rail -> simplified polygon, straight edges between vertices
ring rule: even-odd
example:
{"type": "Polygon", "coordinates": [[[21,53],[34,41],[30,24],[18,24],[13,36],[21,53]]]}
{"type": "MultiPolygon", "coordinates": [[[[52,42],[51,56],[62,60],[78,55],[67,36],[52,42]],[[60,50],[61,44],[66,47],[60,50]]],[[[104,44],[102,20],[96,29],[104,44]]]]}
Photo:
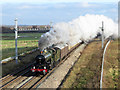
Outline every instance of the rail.
{"type": "Polygon", "coordinates": [[[107,47],[109,44],[111,40],[109,40],[106,45],[104,49],[102,60],[102,68],[101,73],[100,86],[100,90],[102,90],[102,84],[103,72],[104,60],[104,58],[107,47]]]}

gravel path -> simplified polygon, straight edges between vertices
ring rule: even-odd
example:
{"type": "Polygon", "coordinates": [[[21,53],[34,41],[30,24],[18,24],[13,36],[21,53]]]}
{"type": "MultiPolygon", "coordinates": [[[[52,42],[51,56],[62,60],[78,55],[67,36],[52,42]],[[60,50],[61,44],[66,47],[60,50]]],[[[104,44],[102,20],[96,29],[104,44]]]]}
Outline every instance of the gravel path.
{"type": "Polygon", "coordinates": [[[62,64],[48,77],[38,88],[58,88],[62,81],[65,77],[69,71],[69,70],[77,60],[78,58],[81,54],[81,53],[85,47],[86,45],[83,44],[77,48],[66,61],[62,64]]]}

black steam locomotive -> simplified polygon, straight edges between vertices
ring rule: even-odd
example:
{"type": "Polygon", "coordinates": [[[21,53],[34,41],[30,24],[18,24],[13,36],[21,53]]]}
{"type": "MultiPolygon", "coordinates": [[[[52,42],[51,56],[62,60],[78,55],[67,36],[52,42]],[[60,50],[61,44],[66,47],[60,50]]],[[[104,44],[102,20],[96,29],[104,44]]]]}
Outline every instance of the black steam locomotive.
{"type": "Polygon", "coordinates": [[[61,49],[57,47],[53,46],[52,46],[41,51],[41,54],[36,56],[35,61],[35,63],[31,70],[32,72],[36,72],[39,73],[37,72],[44,74],[44,75],[57,65],[65,56],[68,56],[66,55],[81,44],[79,43],[73,46],[74,47],[65,46],[65,47],[61,49]]]}

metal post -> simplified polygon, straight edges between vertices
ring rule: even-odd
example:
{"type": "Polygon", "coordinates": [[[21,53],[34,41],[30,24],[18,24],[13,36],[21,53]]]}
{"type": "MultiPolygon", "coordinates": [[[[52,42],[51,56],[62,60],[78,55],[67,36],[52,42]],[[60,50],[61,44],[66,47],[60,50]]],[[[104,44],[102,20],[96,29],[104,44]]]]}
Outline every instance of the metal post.
{"type": "Polygon", "coordinates": [[[52,27],[52,23],[54,22],[50,22],[50,30],[52,27]]]}
{"type": "Polygon", "coordinates": [[[18,64],[18,56],[17,43],[18,34],[17,25],[17,17],[15,20],[15,54],[16,54],[15,58],[16,60],[16,64],[18,64]]]}
{"type": "Polygon", "coordinates": [[[104,47],[104,22],[102,20],[102,50],[104,47]]]}

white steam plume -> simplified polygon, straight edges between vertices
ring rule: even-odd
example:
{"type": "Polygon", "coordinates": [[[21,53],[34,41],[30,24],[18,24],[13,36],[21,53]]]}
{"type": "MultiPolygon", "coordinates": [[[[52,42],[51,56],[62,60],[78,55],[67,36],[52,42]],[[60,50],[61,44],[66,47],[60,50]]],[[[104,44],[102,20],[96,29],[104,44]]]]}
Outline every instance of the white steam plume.
{"type": "Polygon", "coordinates": [[[118,36],[118,24],[114,22],[113,21],[113,20],[105,16],[101,15],[90,15],[88,14],[84,16],[81,16],[67,23],[64,22],[55,24],[53,27],[53,29],[48,32],[40,37],[39,44],[39,48],[42,49],[46,47],[53,45],[51,44],[55,44],[60,47],[61,47],[66,44],[67,44],[71,46],[77,43],[82,41],[86,41],[86,42],[91,40],[96,37],[98,33],[102,34],[100,27],[102,27],[102,20],[104,23],[104,32],[105,38],[109,38],[107,37],[112,36],[113,38],[117,38],[118,36]]]}

